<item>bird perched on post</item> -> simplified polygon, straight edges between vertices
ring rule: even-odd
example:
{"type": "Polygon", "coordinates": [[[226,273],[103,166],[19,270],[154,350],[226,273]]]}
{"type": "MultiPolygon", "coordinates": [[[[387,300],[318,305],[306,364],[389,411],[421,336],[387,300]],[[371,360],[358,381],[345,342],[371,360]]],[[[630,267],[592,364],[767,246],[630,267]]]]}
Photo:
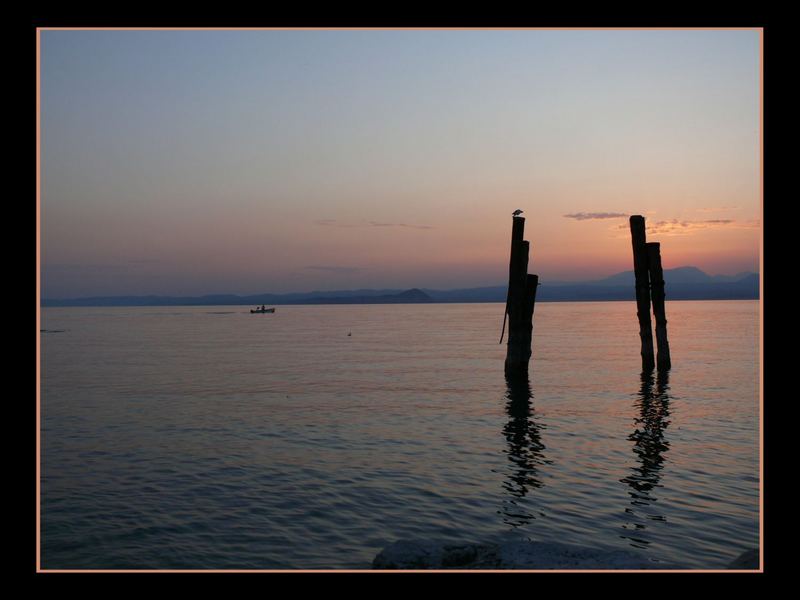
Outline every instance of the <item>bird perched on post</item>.
{"type": "Polygon", "coordinates": [[[512,216],[519,216],[522,212],[523,214],[523,210],[520,209],[516,209],[512,214],[512,216]]]}

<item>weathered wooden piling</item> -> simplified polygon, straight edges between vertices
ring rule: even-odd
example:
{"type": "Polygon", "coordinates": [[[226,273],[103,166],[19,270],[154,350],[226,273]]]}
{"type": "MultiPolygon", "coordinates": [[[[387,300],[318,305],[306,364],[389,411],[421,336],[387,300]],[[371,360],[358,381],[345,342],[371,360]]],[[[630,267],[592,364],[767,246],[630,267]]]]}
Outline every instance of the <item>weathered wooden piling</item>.
{"type": "Polygon", "coordinates": [[[647,249],[644,217],[640,215],[634,215],[629,218],[632,240],[637,309],[637,314],[640,328],[642,371],[652,371],[655,366],[653,343],[652,324],[650,314],[650,286],[647,249]]]}
{"type": "Polygon", "coordinates": [[[525,217],[515,216],[513,220],[510,261],[509,266],[509,281],[506,311],[508,317],[509,333],[505,366],[506,373],[527,372],[531,353],[532,331],[532,320],[538,276],[527,274],[529,258],[529,242],[523,239],[525,217]]]}
{"type": "MultiPolygon", "coordinates": [[[[512,294],[512,290],[516,290],[519,279],[519,260],[515,258],[515,253],[520,249],[515,250],[515,242],[523,242],[525,218],[516,216],[513,219],[509,268],[509,283],[505,308],[503,326],[501,334],[500,343],[502,343],[507,318],[510,314],[509,310],[512,294]]],[[[522,270],[527,270],[527,253],[525,259],[526,265],[522,270]]],[[[515,292],[514,297],[518,297],[515,292]]]]}
{"type": "Polygon", "coordinates": [[[526,282],[524,295],[526,299],[525,312],[523,319],[532,335],[532,321],[535,304],[536,293],[538,286],[538,275],[532,274],[527,274],[526,278],[526,282]]]}
{"type": "Polygon", "coordinates": [[[667,336],[667,322],[665,314],[665,283],[663,277],[663,271],[661,263],[660,242],[650,242],[646,244],[653,311],[655,318],[655,330],[657,350],[656,366],[659,372],[669,370],[671,365],[670,351],[667,336]]]}

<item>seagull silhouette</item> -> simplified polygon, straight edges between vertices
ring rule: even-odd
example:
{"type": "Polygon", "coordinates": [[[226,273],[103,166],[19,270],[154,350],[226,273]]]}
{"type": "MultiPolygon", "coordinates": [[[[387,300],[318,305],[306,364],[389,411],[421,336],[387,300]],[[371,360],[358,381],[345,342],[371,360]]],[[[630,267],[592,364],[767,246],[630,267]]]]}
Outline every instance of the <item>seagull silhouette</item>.
{"type": "Polygon", "coordinates": [[[524,210],[518,209],[512,213],[513,216],[517,216],[524,212],[522,211],[524,210]]]}

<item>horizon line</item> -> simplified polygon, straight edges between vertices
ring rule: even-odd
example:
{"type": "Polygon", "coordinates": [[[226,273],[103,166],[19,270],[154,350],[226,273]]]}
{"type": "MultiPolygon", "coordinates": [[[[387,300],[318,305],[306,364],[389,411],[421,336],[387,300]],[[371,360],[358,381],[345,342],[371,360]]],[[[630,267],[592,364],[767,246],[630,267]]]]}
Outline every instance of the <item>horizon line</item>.
{"type": "MultiPolygon", "coordinates": [[[[507,282],[502,283],[446,288],[437,288],[425,286],[375,287],[360,287],[325,289],[313,289],[306,291],[298,291],[276,292],[265,291],[250,293],[224,292],[190,293],[156,293],[95,294],[79,296],[40,296],[39,305],[49,301],[69,301],[99,299],[130,298],[165,298],[192,299],[214,297],[228,297],[245,298],[257,296],[285,296],[338,293],[365,292],[387,292],[398,293],[413,290],[440,292],[453,292],[465,290],[476,290],[507,287],[507,282]]],[[[616,272],[611,275],[595,279],[584,279],[576,280],[556,279],[539,283],[541,285],[553,284],[568,285],[593,284],[628,273],[632,274],[633,270],[616,272]]],[[[664,273],[672,272],[683,269],[694,269],[711,278],[718,277],[742,277],[727,283],[735,283],[751,275],[757,275],[761,279],[760,270],[749,270],[730,275],[719,274],[715,275],[708,274],[697,267],[689,266],[683,266],[670,269],[664,269],[664,273]]],[[[688,282],[677,282],[677,285],[684,285],[688,282]]],[[[703,285],[703,281],[690,284],[703,285]]],[[[618,286],[622,284],[613,283],[609,286],[618,286]]],[[[724,282],[708,282],[713,283],[726,283],[724,282]]]]}

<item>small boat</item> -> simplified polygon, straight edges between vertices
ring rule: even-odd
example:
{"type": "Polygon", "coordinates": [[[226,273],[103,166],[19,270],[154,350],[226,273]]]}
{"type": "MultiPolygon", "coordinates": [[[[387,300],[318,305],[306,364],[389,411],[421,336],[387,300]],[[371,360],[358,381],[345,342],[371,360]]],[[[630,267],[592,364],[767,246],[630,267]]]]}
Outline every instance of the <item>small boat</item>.
{"type": "Polygon", "coordinates": [[[256,309],[255,310],[251,309],[250,312],[252,314],[275,313],[275,309],[273,306],[272,308],[256,309]]]}

